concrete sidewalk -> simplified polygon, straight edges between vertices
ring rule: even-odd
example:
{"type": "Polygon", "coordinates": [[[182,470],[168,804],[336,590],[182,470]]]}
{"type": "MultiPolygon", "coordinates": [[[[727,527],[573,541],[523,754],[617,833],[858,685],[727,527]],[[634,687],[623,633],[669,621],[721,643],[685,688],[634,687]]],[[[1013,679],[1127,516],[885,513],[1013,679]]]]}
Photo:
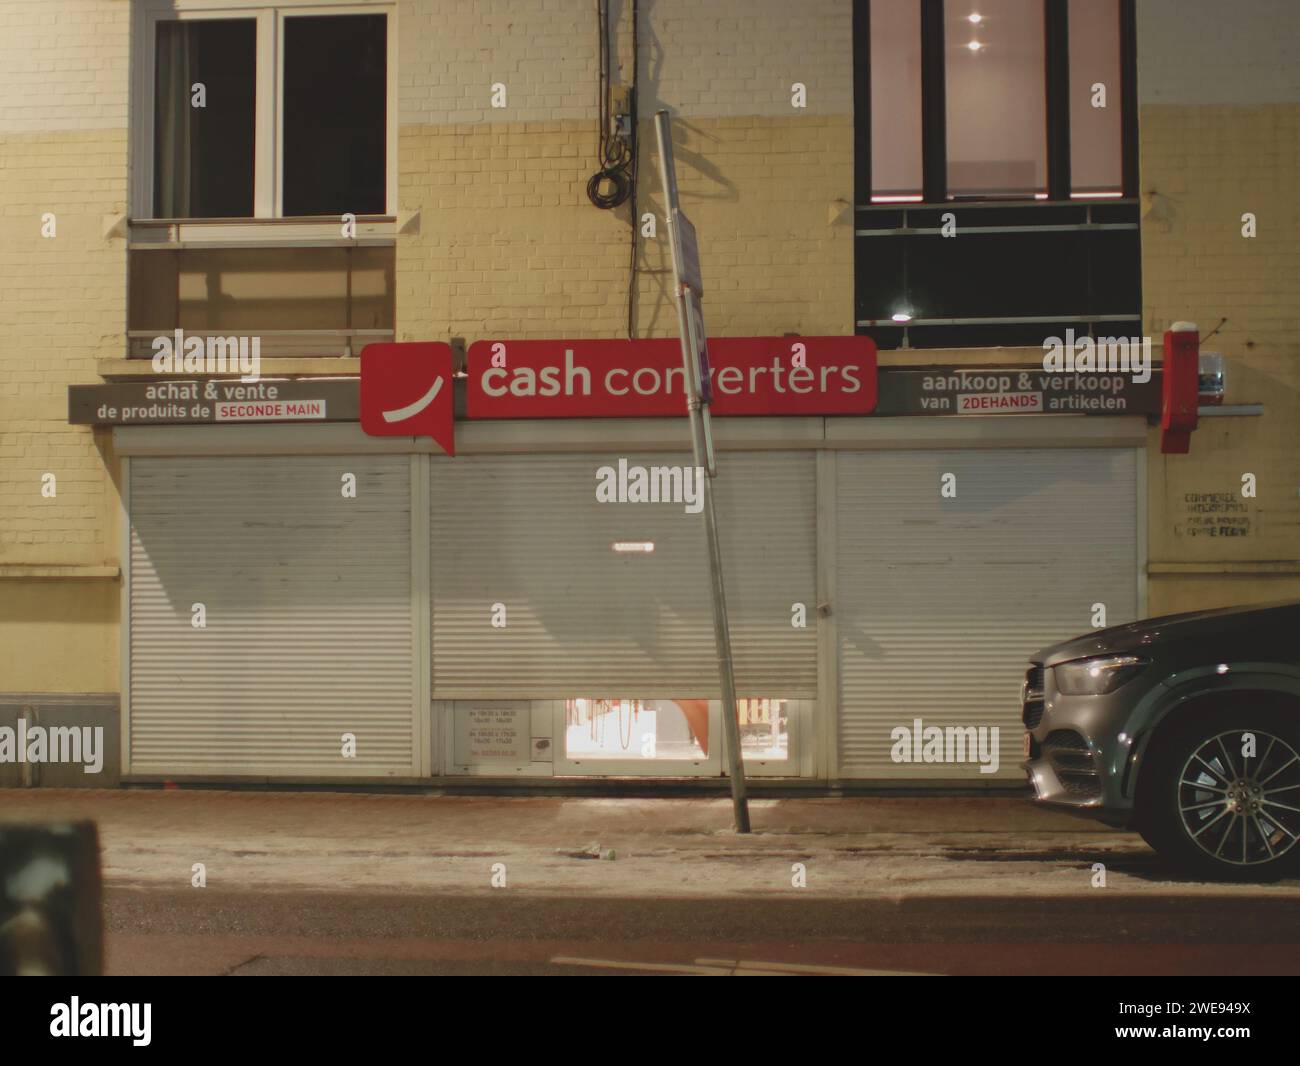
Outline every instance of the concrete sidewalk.
{"type": "Polygon", "coordinates": [[[718,798],[619,799],[557,797],[483,797],[305,792],[6,790],[0,793],[0,821],[90,819],[98,822],[107,886],[188,889],[193,863],[205,864],[208,887],[234,890],[492,894],[493,866],[504,863],[508,889],[533,895],[695,897],[791,893],[794,864],[803,864],[809,894],[831,898],[899,898],[920,896],[1095,897],[1093,863],[1106,865],[1106,892],[1140,896],[1270,896],[1300,898],[1300,882],[1245,886],[1186,882],[1164,866],[1139,837],[1034,808],[1024,800],[1001,797],[867,797],[752,800],[752,835],[732,833],[730,800],[718,798]],[[589,857],[613,849],[613,860],[589,857]]]}

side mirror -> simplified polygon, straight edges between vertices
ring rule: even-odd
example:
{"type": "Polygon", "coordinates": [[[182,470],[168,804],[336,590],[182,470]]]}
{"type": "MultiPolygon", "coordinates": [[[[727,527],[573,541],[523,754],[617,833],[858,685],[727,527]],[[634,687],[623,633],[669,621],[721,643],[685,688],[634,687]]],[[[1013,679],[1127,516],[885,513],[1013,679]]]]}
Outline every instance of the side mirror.
{"type": "Polygon", "coordinates": [[[96,824],[85,822],[40,825],[0,824],[0,976],[97,976],[102,973],[103,957],[100,860],[96,824]]]}

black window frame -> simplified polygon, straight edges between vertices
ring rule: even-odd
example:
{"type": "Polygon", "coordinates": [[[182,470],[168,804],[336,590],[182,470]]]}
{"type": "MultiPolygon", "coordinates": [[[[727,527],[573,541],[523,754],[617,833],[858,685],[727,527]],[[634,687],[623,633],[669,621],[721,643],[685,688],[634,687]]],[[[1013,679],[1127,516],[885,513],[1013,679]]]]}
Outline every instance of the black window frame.
{"type": "MultiPolygon", "coordinates": [[[[945,42],[944,30],[945,0],[920,0],[922,83],[922,204],[960,204],[997,198],[970,197],[950,201],[947,195],[947,132],[945,42]]],[[[1048,169],[1048,202],[1071,202],[1068,0],[1042,0],[1045,16],[1046,64],[1044,73],[1047,105],[1048,169]]],[[[855,204],[872,204],[870,41],[870,0],[853,0],[853,51],[855,130],[855,204]]],[[[1115,0],[1120,22],[1122,197],[1132,199],[1138,196],[1136,58],[1136,0],[1115,0]]]]}
{"type": "Polygon", "coordinates": [[[1044,11],[1048,189],[1046,198],[948,197],[944,0],[918,0],[921,38],[922,88],[922,192],[920,201],[876,203],[872,198],[871,144],[872,126],[870,0],[854,0],[852,13],[854,128],[855,263],[854,331],[874,336],[881,348],[986,347],[1029,344],[1039,328],[1046,337],[1073,327],[1077,333],[1134,333],[1141,329],[1140,244],[1138,240],[1138,159],[1136,65],[1136,0],[1115,0],[1119,22],[1122,191],[1119,197],[1071,197],[1069,70],[1069,0],[1042,0],[1044,11]],[[1087,308],[1057,307],[1049,314],[951,318],[944,315],[919,315],[903,325],[869,314],[885,310],[863,289],[880,275],[876,254],[887,246],[874,239],[894,241],[903,303],[910,302],[909,265],[914,276],[939,260],[941,245],[917,245],[935,238],[944,211],[956,216],[959,232],[980,234],[991,271],[1015,258],[1028,243],[1041,247],[1044,238],[1086,260],[1086,279],[1076,297],[1087,308]],[[1131,285],[1123,285],[1126,307],[1093,306],[1094,288],[1107,288],[1108,264],[1130,275],[1131,285]],[[1124,229],[1133,231],[1132,245],[1118,262],[1106,249],[1124,229]]]}

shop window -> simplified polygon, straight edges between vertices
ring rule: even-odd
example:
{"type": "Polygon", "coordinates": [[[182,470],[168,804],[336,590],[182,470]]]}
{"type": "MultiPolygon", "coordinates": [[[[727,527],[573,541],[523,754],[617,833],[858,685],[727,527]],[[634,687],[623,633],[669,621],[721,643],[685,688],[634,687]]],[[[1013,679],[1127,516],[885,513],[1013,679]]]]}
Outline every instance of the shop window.
{"type": "MultiPolygon", "coordinates": [[[[711,701],[704,699],[651,700],[575,698],[565,702],[565,757],[572,760],[663,761],[702,761],[711,755],[710,719],[711,701]]],[[[789,700],[746,698],[737,699],[743,757],[776,762],[787,758],[789,749],[789,700]]]]}
{"type": "Polygon", "coordinates": [[[746,759],[783,760],[789,756],[789,700],[763,699],[738,699],[738,708],[742,754],[746,759]]]}
{"type": "Polygon", "coordinates": [[[871,335],[880,347],[1034,346],[1070,327],[1077,333],[1135,335],[1141,328],[1140,258],[1136,161],[1135,27],[1134,0],[855,0],[855,317],[858,332],[871,335]]]}

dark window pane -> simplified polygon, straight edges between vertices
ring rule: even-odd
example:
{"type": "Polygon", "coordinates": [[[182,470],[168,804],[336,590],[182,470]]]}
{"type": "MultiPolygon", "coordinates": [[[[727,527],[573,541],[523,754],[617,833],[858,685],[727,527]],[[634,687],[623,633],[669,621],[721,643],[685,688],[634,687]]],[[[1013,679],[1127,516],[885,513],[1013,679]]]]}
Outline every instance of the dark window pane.
{"type": "Polygon", "coordinates": [[[1090,235],[1091,301],[1090,314],[1141,314],[1141,254],[1139,233],[1136,229],[1095,233],[1090,235]]]}
{"type": "Polygon", "coordinates": [[[256,22],[251,19],[222,19],[206,21],[166,21],[157,25],[155,99],[154,216],[164,218],[249,217],[253,216],[256,60],[256,22]],[[196,85],[201,86],[201,97],[196,97],[196,85]]]}
{"type": "Polygon", "coordinates": [[[293,17],[285,19],[283,107],[283,215],[384,214],[386,209],[387,41],[386,15],[293,17]]]}
{"type": "MultiPolygon", "coordinates": [[[[1140,326],[1140,254],[1136,207],[1125,203],[1088,208],[1077,205],[981,208],[952,206],[960,236],[949,240],[931,232],[891,233],[900,223],[897,212],[859,212],[859,229],[880,235],[857,237],[855,261],[858,329],[875,337],[882,346],[898,345],[903,335],[893,316],[908,315],[907,342],[913,347],[984,344],[1037,344],[1070,323],[1081,335],[1087,331],[1087,323],[1071,323],[1070,318],[1133,317],[1123,336],[1140,326]],[[1090,212],[1110,223],[1132,224],[1132,229],[1097,231],[1084,229],[1046,230],[1037,227],[1078,225],[1088,220],[1090,212]],[[995,319],[1043,318],[1043,323],[991,322],[995,319]],[[985,320],[938,325],[946,319],[985,320]],[[993,231],[1015,226],[1013,233],[993,231]]],[[[917,231],[933,231],[940,223],[942,209],[914,208],[907,213],[907,223],[917,231]]]]}

